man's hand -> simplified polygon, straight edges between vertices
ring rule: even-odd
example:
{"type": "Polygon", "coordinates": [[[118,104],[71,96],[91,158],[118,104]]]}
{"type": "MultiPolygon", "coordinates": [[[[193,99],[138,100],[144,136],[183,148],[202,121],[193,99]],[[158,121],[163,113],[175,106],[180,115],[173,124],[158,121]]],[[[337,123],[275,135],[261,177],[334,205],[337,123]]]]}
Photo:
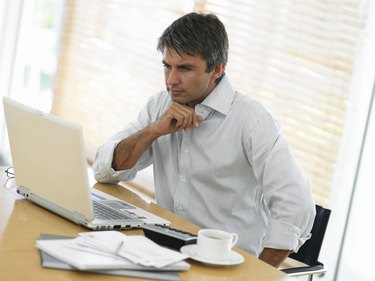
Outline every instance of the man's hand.
{"type": "Polygon", "coordinates": [[[148,149],[154,140],[163,135],[173,133],[182,129],[186,131],[192,126],[199,127],[199,123],[203,120],[202,116],[197,116],[193,108],[173,102],[164,114],[156,121],[142,130],[121,141],[114,150],[112,166],[115,170],[124,170],[132,168],[137,162],[146,149],[148,149]]]}
{"type": "Polygon", "coordinates": [[[186,131],[193,126],[197,128],[199,127],[199,123],[203,120],[202,116],[196,115],[194,109],[185,105],[180,104],[176,102],[172,102],[171,106],[167,110],[161,117],[161,118],[152,124],[151,125],[158,134],[163,135],[170,134],[180,130],[184,130],[186,131]]]}
{"type": "Polygon", "coordinates": [[[280,266],[283,261],[287,258],[290,253],[290,251],[289,250],[285,250],[268,248],[264,248],[262,252],[258,258],[273,266],[277,268],[280,266]]]}

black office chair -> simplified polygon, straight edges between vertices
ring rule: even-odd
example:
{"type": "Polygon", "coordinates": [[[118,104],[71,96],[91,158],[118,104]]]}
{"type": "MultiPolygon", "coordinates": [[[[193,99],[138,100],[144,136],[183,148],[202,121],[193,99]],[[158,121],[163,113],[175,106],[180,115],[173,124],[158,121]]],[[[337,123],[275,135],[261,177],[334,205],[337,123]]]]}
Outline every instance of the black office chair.
{"type": "Polygon", "coordinates": [[[306,266],[281,269],[281,270],[289,275],[297,276],[302,275],[309,275],[309,281],[313,279],[314,274],[322,273],[326,271],[323,264],[318,261],[319,256],[324,237],[328,223],[331,212],[331,210],[322,207],[316,204],[316,215],[312,229],[311,234],[312,234],[311,238],[304,243],[300,248],[297,253],[291,253],[288,257],[303,263],[307,265],[306,266]]]}

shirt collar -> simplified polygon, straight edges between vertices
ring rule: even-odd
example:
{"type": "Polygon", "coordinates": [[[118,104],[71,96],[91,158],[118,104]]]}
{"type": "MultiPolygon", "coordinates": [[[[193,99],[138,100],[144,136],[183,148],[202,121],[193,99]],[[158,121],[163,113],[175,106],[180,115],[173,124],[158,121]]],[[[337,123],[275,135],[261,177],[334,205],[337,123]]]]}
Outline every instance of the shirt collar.
{"type": "Polygon", "coordinates": [[[225,115],[229,113],[230,108],[232,104],[235,93],[226,75],[225,75],[211,93],[207,96],[203,102],[195,107],[196,114],[202,116],[205,120],[213,111],[217,111],[225,115]]]}

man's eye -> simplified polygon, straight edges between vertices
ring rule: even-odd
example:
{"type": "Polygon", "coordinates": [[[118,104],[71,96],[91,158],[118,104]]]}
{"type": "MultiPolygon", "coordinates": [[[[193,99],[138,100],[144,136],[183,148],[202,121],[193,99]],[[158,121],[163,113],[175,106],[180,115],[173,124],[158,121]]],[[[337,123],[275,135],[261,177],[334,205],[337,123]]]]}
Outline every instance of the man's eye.
{"type": "Polygon", "coordinates": [[[185,66],[184,66],[180,68],[182,71],[191,71],[191,67],[185,66]]]}

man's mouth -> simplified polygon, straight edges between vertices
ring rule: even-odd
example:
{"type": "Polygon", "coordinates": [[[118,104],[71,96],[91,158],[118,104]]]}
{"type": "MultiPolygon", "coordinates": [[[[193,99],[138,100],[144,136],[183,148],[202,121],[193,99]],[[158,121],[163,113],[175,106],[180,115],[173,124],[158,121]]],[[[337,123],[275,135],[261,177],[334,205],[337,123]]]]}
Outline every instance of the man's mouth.
{"type": "Polygon", "coordinates": [[[174,96],[179,96],[183,94],[184,92],[183,90],[177,89],[171,89],[170,87],[169,92],[174,96]]]}

